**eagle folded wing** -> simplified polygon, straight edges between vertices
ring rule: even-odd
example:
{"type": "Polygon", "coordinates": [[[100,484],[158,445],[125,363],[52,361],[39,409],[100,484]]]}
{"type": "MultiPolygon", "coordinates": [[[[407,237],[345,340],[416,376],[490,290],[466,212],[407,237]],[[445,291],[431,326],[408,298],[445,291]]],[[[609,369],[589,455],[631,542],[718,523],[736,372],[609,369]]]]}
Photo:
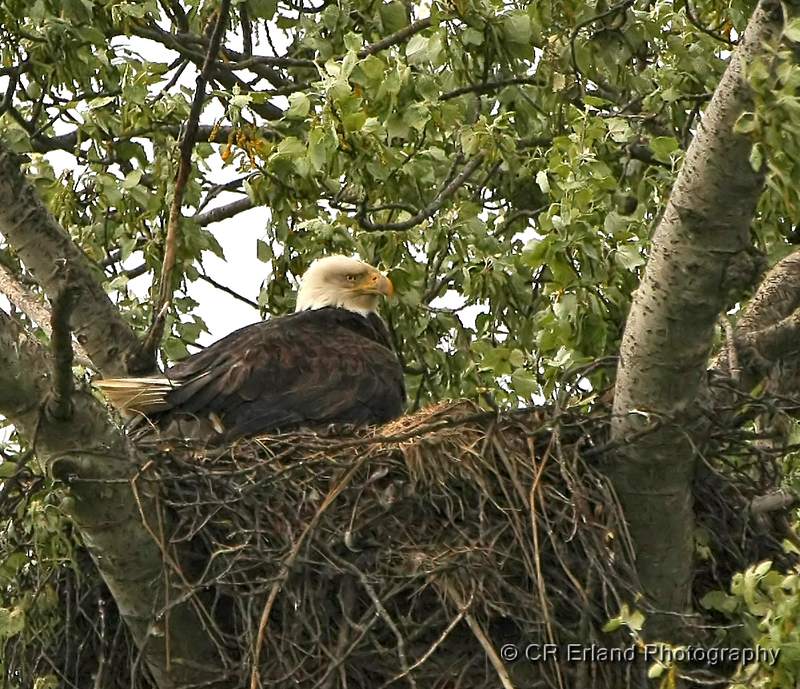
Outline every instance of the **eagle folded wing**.
{"type": "Polygon", "coordinates": [[[163,428],[180,419],[197,419],[228,439],[305,425],[329,423],[365,424],[390,420],[401,413],[404,400],[402,373],[394,353],[378,341],[359,332],[365,319],[356,314],[327,313],[323,310],[304,313],[243,328],[169,369],[163,377],[104,380],[97,383],[114,406],[124,411],[143,413],[163,428]],[[348,324],[347,319],[360,319],[348,324]]]}

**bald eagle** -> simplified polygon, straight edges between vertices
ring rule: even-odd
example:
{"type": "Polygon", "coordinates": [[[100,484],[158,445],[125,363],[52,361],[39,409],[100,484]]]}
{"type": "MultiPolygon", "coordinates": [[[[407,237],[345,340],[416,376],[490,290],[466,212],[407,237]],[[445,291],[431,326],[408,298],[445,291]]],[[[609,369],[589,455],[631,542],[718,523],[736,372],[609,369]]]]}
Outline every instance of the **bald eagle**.
{"type": "Polygon", "coordinates": [[[390,279],[368,264],[340,255],[315,260],[301,279],[295,313],[250,325],[234,332],[205,349],[173,365],[161,377],[106,379],[96,383],[115,407],[138,418],[133,423],[141,429],[144,418],[164,433],[211,442],[225,442],[242,437],[296,428],[337,424],[365,425],[388,421],[401,415],[406,400],[402,370],[389,341],[388,330],[376,312],[380,297],[394,293],[390,279]]]}

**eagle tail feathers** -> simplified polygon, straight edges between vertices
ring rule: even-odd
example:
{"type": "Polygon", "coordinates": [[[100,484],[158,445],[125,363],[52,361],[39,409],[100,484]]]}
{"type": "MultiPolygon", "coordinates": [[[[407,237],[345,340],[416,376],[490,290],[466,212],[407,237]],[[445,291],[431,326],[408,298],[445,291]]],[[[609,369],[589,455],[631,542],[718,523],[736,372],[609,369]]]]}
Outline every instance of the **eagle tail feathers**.
{"type": "Polygon", "coordinates": [[[112,378],[94,381],[94,383],[104,394],[113,407],[124,412],[137,412],[145,414],[164,410],[170,408],[170,403],[166,400],[167,396],[175,387],[174,383],[165,377],[142,377],[140,378],[112,378]]]}

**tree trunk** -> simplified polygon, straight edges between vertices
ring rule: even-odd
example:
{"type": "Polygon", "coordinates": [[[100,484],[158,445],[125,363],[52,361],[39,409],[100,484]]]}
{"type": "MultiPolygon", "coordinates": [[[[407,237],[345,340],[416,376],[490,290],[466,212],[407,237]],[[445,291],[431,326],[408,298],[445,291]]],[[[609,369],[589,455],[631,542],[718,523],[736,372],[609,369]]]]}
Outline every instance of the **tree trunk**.
{"type": "MultiPolygon", "coordinates": [[[[164,689],[187,685],[220,686],[224,673],[211,630],[195,606],[196,596],[185,582],[165,581],[166,562],[160,546],[151,533],[170,532],[168,515],[159,530],[156,503],[149,487],[140,485],[136,495],[131,484],[139,465],[122,432],[110,421],[105,410],[85,389],[71,395],[71,417],[60,421],[47,411],[52,392],[53,359],[37,341],[4,312],[0,310],[0,412],[15,424],[20,433],[30,442],[43,466],[70,485],[72,516],[140,650],[157,686],[164,689]],[[143,524],[143,515],[153,526],[143,524]]],[[[45,286],[57,290],[72,281],[81,290],[81,300],[72,318],[83,325],[86,347],[93,359],[107,371],[118,370],[113,358],[121,352],[113,333],[130,332],[98,284],[92,288],[84,257],[74,258],[75,247],[31,192],[15,198],[13,192],[27,189],[27,183],[2,171],[0,181],[0,230],[10,229],[16,245],[42,252],[30,255],[45,286]]],[[[0,152],[0,170],[8,164],[8,155],[0,152]]]]}
{"type": "MultiPolygon", "coordinates": [[[[674,187],[666,211],[656,231],[642,283],[636,292],[623,338],[614,404],[613,437],[622,443],[611,472],[636,547],[638,571],[647,600],[656,610],[684,612],[689,608],[693,554],[692,484],[696,446],[700,439],[698,395],[703,390],[715,323],[734,295],[755,278],[748,230],[763,184],[763,174],[753,170],[749,162],[751,139],[732,130],[737,119],[751,104],[750,91],[744,73],[746,66],[761,57],[768,59],[767,46],[774,43],[782,28],[781,4],[775,0],[763,0],[756,9],[699,126],[674,187]]],[[[668,632],[675,617],[654,618],[653,632],[668,632]]]]}

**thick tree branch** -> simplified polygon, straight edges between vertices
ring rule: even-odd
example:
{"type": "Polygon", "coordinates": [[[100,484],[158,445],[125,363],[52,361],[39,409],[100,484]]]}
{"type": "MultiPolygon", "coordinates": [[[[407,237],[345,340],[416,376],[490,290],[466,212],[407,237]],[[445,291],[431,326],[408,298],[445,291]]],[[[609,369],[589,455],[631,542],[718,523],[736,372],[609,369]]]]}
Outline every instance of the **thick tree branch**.
{"type": "Polygon", "coordinates": [[[65,272],[57,269],[62,262],[69,265],[70,285],[80,290],[82,296],[74,311],[72,321],[76,338],[86,350],[91,360],[104,375],[123,375],[141,370],[135,357],[139,344],[134,332],[124,320],[103,290],[100,282],[102,275],[94,272],[90,262],[56,221],[38,197],[32,185],[27,182],[20,171],[18,158],[0,143],[0,231],[50,297],[54,298],[68,286],[65,272]]]}
{"type": "MultiPolygon", "coordinates": [[[[796,251],[778,262],[766,275],[738,318],[733,331],[732,343],[728,343],[713,359],[710,368],[727,374],[733,379],[738,390],[748,391],[770,374],[771,369],[781,362],[800,360],[797,344],[800,339],[800,251],[796,251]],[[735,355],[739,362],[739,372],[731,370],[729,355],[731,348],[735,349],[735,355]]],[[[794,379],[784,381],[790,390],[794,379]]],[[[717,396],[724,394],[722,389],[717,396]]]]}
{"type": "Polygon", "coordinates": [[[737,338],[739,343],[751,348],[770,363],[791,357],[796,358],[800,352],[800,308],[780,321],[760,330],[747,333],[737,338]]]}
{"type": "MultiPolygon", "coordinates": [[[[691,498],[695,444],[702,441],[695,405],[703,388],[715,324],[733,294],[742,292],[741,263],[750,252],[749,225],[763,185],[763,175],[753,171],[749,161],[751,139],[734,131],[734,122],[752,104],[744,67],[762,57],[769,60],[769,46],[774,44],[782,30],[781,4],[775,0],[762,0],[756,9],[690,145],[665,212],[655,234],[646,271],[635,296],[623,338],[614,402],[613,436],[618,442],[634,436],[654,417],[663,421],[654,431],[623,445],[610,472],[624,508],[638,555],[639,574],[649,600],[656,609],[683,612],[687,609],[691,585],[694,525],[691,498]]],[[[669,635],[672,625],[661,627],[657,616],[653,631],[669,635]]]]}
{"type": "Polygon", "coordinates": [[[800,251],[795,251],[778,262],[766,275],[740,316],[737,322],[737,330],[744,335],[762,330],[788,317],[800,307],[800,251]]]}
{"type": "Polygon", "coordinates": [[[775,511],[782,511],[797,504],[798,502],[798,496],[781,490],[776,492],[753,499],[750,505],[750,512],[757,515],[775,511]]]}
{"type": "Polygon", "coordinates": [[[163,566],[161,550],[141,521],[140,508],[148,515],[155,514],[156,506],[150,487],[140,487],[138,504],[131,485],[136,469],[122,433],[109,420],[105,411],[91,394],[84,390],[76,390],[72,395],[72,416],[66,423],[44,412],[50,395],[53,360],[35,338],[17,325],[8,315],[0,310],[0,412],[12,421],[53,474],[70,485],[71,500],[65,503],[134,637],[159,688],[166,689],[189,685],[222,686],[213,683],[223,677],[214,642],[192,604],[192,598],[183,585],[172,584],[167,591],[163,591],[163,566]],[[154,619],[153,611],[163,608],[168,601],[184,601],[171,606],[169,614],[160,619],[154,619]]]}

